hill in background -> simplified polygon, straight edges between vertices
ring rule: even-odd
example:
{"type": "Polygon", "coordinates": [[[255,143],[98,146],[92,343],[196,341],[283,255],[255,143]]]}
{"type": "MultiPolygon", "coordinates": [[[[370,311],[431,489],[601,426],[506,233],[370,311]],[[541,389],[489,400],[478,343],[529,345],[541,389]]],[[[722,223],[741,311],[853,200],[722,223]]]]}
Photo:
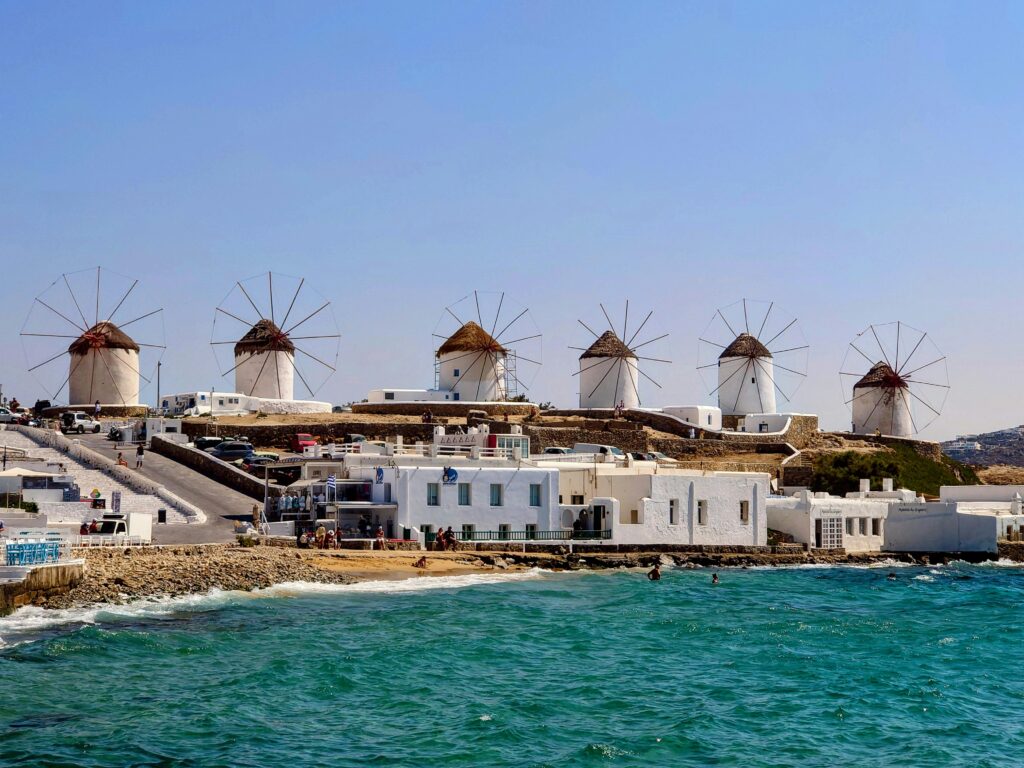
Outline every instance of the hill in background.
{"type": "Polygon", "coordinates": [[[1024,425],[987,433],[960,436],[956,439],[942,443],[942,450],[947,456],[961,462],[974,465],[993,466],[1024,467],[1024,425]]]}

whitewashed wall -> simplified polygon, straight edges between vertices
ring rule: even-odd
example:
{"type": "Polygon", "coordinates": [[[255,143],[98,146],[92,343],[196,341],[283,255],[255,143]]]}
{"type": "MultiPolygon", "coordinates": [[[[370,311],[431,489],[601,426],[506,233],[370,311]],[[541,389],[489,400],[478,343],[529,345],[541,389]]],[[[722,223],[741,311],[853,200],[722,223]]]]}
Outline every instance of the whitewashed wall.
{"type": "Polygon", "coordinates": [[[767,543],[767,517],[765,509],[769,477],[761,473],[686,473],[666,471],[655,474],[594,474],[593,470],[567,468],[560,472],[560,492],[564,503],[569,503],[574,495],[582,495],[586,504],[598,497],[609,497],[619,500],[620,512],[613,525],[613,542],[623,544],[731,545],[760,546],[767,543]],[[670,524],[669,504],[671,499],[678,499],[678,523],[670,524]],[[698,522],[698,503],[706,500],[708,513],[706,525],[698,522]],[[749,523],[743,523],[740,516],[740,501],[749,503],[749,523]],[[638,511],[638,523],[631,523],[633,509],[638,511]]]}
{"type": "Polygon", "coordinates": [[[667,406],[661,409],[664,414],[674,417],[686,423],[701,427],[705,429],[719,431],[722,427],[722,412],[719,407],[695,405],[693,406],[667,406]]]}
{"type": "Polygon", "coordinates": [[[504,355],[498,354],[458,351],[442,354],[439,360],[439,389],[458,393],[460,401],[504,401],[506,397],[504,355]]]}
{"type": "Polygon", "coordinates": [[[98,400],[101,404],[118,405],[139,405],[139,353],[133,350],[117,349],[90,350],[84,355],[70,354],[69,403],[76,405],[91,405],[98,400]]]}
{"type": "MultiPolygon", "coordinates": [[[[513,531],[525,531],[526,524],[535,524],[540,531],[561,530],[558,502],[558,470],[520,467],[485,467],[456,465],[457,484],[447,485],[442,483],[443,466],[414,466],[382,467],[384,475],[383,482],[392,484],[392,502],[398,505],[396,526],[411,528],[417,537],[425,523],[435,528],[452,526],[458,532],[464,523],[475,525],[477,531],[497,531],[500,524],[510,524],[513,531]],[[503,506],[490,507],[490,486],[493,482],[503,487],[503,506]],[[470,483],[470,505],[458,505],[458,483],[470,483]],[[428,506],[428,483],[437,483],[439,487],[439,506],[428,506]],[[541,507],[530,506],[530,484],[541,484],[541,507]]],[[[375,480],[376,466],[350,466],[349,478],[375,480]]],[[[384,504],[385,485],[374,483],[373,500],[384,504]]]]}
{"type": "Polygon", "coordinates": [[[869,387],[853,389],[852,416],[852,432],[860,434],[873,434],[877,431],[884,435],[903,437],[910,437],[914,432],[908,398],[898,391],[895,396],[889,397],[890,390],[878,387],[869,387]]]}
{"type": "Polygon", "coordinates": [[[244,352],[235,356],[235,388],[238,392],[255,397],[279,400],[294,400],[294,358],[291,353],[284,351],[257,353],[244,352]]]}
{"type": "Polygon", "coordinates": [[[624,358],[586,358],[579,360],[580,367],[579,382],[580,391],[579,400],[580,408],[613,408],[622,401],[626,408],[635,408],[640,406],[638,375],[635,368],[627,363],[624,358]]]}
{"type": "Polygon", "coordinates": [[[997,548],[998,521],[994,515],[977,515],[958,512],[954,502],[935,502],[915,504],[892,504],[889,510],[883,550],[901,552],[995,552],[997,548]]]}
{"type": "Polygon", "coordinates": [[[750,413],[774,413],[776,409],[775,387],[773,383],[774,371],[772,358],[758,358],[759,363],[752,363],[748,357],[728,357],[719,360],[718,373],[718,402],[723,414],[738,416],[750,413]]]}

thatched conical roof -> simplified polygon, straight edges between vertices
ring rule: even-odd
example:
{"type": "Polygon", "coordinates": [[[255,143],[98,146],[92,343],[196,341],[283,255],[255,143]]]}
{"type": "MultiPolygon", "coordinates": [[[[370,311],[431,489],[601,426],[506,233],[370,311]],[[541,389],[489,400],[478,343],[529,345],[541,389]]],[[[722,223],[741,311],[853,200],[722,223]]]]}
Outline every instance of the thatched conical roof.
{"type": "Polygon", "coordinates": [[[591,358],[636,358],[636,354],[612,331],[608,330],[603,333],[589,348],[580,355],[580,360],[591,358]]]}
{"type": "Polygon", "coordinates": [[[295,349],[294,345],[285,333],[272,321],[264,318],[258,321],[234,346],[234,355],[283,351],[294,354],[295,349]]]}
{"type": "Polygon", "coordinates": [[[877,362],[854,386],[855,389],[860,388],[907,388],[908,384],[890,365],[884,362],[877,362]]]}
{"type": "Polygon", "coordinates": [[[771,358],[772,355],[768,348],[755,337],[748,333],[744,332],[739,334],[733,342],[725,348],[719,356],[719,359],[730,358],[771,358]]]}
{"type": "Polygon", "coordinates": [[[68,348],[70,354],[85,355],[90,349],[119,349],[139,352],[140,348],[136,342],[113,323],[108,321],[101,321],[90,328],[75,340],[68,348]]]}
{"type": "Polygon", "coordinates": [[[436,357],[453,352],[489,352],[495,354],[507,354],[507,349],[503,346],[478,324],[472,321],[468,321],[439,347],[436,353],[436,357]]]}

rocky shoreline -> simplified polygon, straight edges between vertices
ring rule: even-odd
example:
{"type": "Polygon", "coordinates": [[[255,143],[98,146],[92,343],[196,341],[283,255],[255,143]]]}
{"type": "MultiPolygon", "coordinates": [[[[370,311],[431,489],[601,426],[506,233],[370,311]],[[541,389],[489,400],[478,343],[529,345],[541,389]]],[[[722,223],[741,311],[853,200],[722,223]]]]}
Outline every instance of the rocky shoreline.
{"type": "Polygon", "coordinates": [[[250,590],[269,587],[282,582],[299,581],[343,584],[357,581],[351,576],[318,568],[311,563],[311,555],[297,550],[266,547],[242,547],[235,545],[199,545],[195,546],[75,550],[74,556],[86,559],[85,579],[65,593],[47,598],[37,604],[47,608],[68,608],[100,603],[121,604],[142,598],[205,593],[213,589],[232,590],[250,590]]]}
{"type": "Polygon", "coordinates": [[[82,549],[73,553],[87,562],[83,580],[63,593],[41,598],[34,603],[45,608],[58,609],[106,603],[121,604],[144,598],[201,594],[213,589],[246,591],[265,588],[284,582],[309,582],[345,584],[368,580],[447,575],[462,572],[496,572],[536,568],[557,571],[651,568],[656,562],[665,567],[697,568],[780,567],[799,565],[862,565],[897,561],[909,564],[935,564],[959,559],[954,556],[872,554],[742,553],[662,552],[601,553],[460,551],[455,553],[323,551],[274,546],[242,546],[230,544],[118,549],[82,549]],[[413,568],[413,560],[425,555],[430,562],[426,568],[413,568]]]}

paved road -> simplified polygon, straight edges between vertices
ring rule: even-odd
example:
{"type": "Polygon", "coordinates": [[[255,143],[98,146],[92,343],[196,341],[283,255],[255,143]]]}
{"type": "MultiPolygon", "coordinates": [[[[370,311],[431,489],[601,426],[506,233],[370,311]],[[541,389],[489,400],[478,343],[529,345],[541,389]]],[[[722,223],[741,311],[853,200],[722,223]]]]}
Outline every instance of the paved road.
{"type": "MultiPolygon", "coordinates": [[[[151,451],[147,451],[141,474],[203,510],[207,516],[207,523],[199,524],[154,526],[154,539],[161,544],[186,544],[231,541],[233,537],[234,518],[251,519],[251,509],[255,500],[221,484],[181,464],[151,451]]],[[[80,438],[90,448],[115,460],[117,452],[114,442],[106,440],[105,434],[85,435],[80,438]]],[[[124,450],[125,457],[130,467],[134,467],[134,453],[130,450],[124,450]]]]}

